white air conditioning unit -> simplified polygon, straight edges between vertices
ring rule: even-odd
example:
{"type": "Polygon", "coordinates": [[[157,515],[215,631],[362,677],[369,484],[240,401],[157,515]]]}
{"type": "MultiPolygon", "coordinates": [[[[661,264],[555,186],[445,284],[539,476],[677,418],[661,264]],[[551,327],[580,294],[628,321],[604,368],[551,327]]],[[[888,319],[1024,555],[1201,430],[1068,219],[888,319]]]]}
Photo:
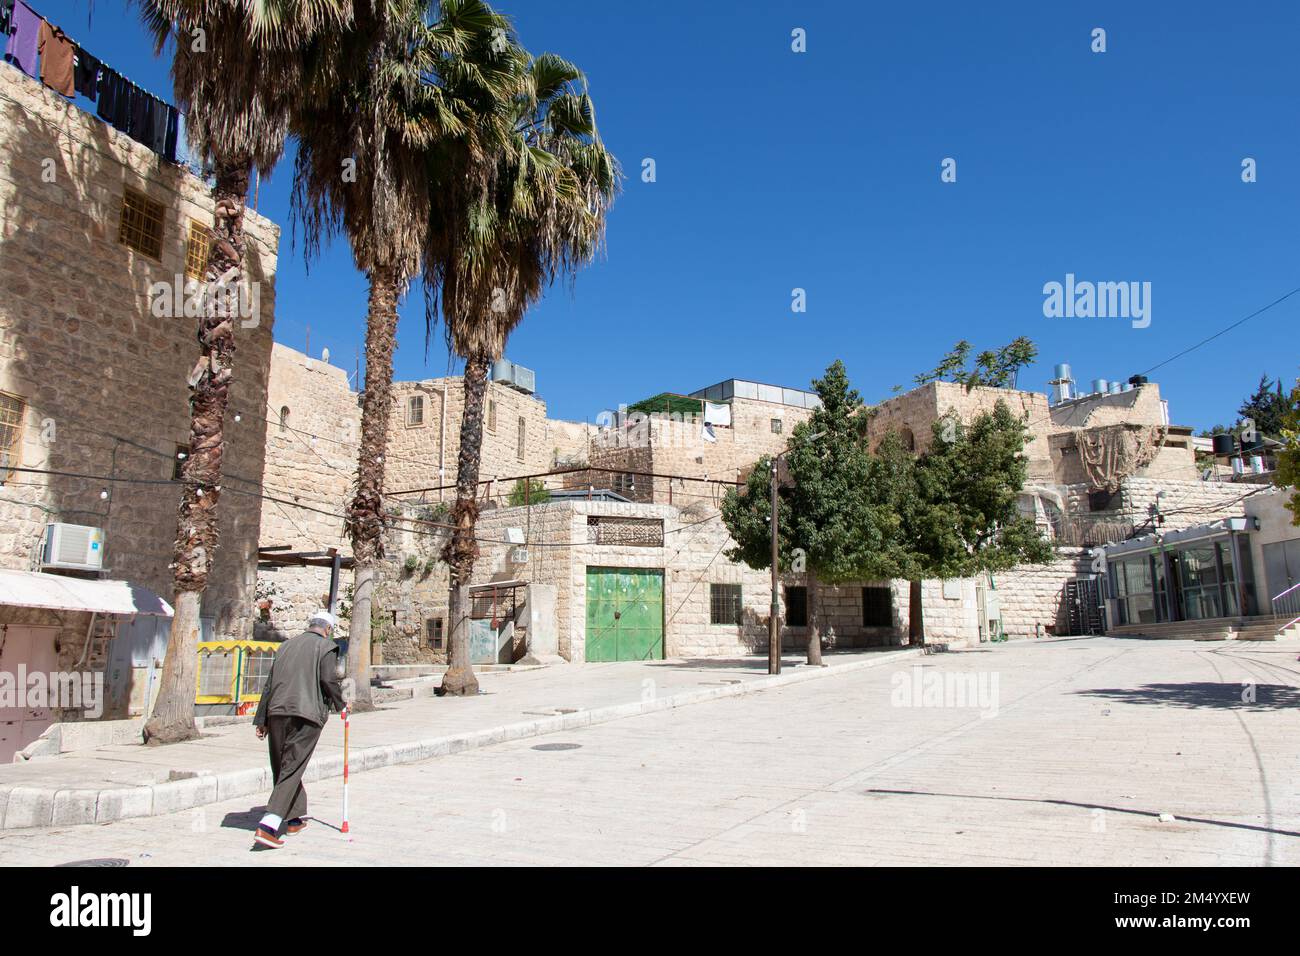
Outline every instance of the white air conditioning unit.
{"type": "Polygon", "coordinates": [[[104,540],[103,530],[95,527],[62,523],[51,523],[47,525],[42,560],[42,568],[55,568],[95,571],[103,568],[104,540]]]}
{"type": "Polygon", "coordinates": [[[526,546],[510,548],[509,559],[512,564],[518,565],[527,564],[529,561],[529,552],[526,546]]]}
{"type": "Polygon", "coordinates": [[[515,364],[505,359],[499,359],[493,365],[492,377],[494,381],[507,385],[526,394],[534,394],[536,390],[536,376],[533,370],[515,364]]]}

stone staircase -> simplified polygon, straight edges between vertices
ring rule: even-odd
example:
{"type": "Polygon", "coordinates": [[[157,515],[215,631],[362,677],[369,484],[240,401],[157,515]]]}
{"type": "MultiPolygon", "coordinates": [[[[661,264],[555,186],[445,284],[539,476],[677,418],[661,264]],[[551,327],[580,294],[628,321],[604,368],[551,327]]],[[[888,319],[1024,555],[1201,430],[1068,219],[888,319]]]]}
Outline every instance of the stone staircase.
{"type": "Polygon", "coordinates": [[[1151,638],[1209,641],[1237,640],[1242,641],[1270,641],[1300,638],[1300,623],[1293,624],[1287,628],[1279,630],[1279,626],[1287,622],[1274,618],[1271,614],[1252,617],[1123,625],[1109,629],[1109,633],[1116,636],[1139,636],[1151,638]]]}

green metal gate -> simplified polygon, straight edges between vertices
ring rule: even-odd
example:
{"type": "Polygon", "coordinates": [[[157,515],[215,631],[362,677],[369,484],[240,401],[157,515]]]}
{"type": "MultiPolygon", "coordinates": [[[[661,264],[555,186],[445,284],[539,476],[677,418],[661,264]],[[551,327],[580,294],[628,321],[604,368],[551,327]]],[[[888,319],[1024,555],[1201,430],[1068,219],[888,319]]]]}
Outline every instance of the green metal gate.
{"type": "Polygon", "coordinates": [[[589,567],[587,571],[586,604],[586,661],[591,662],[655,660],[664,658],[663,570],[589,567]]]}

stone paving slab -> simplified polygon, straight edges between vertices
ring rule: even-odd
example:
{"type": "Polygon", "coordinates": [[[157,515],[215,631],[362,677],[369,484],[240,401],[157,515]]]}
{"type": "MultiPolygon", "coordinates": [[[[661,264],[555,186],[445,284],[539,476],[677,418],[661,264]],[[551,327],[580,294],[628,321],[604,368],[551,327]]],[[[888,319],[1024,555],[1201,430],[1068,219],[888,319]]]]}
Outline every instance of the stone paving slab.
{"type": "Polygon", "coordinates": [[[113,856],[137,865],[331,866],[406,865],[961,865],[1256,866],[1300,864],[1300,754],[1295,735],[1300,673],[1295,648],[1103,639],[984,646],[870,669],[572,729],[547,741],[573,745],[564,750],[537,750],[540,740],[522,739],[360,775],[351,783],[351,833],[338,833],[341,780],[325,779],[309,789],[311,825],[274,853],[249,852],[264,793],[106,826],[63,826],[0,832],[0,863],[43,865],[113,856]],[[917,673],[942,679],[999,675],[996,714],[961,706],[915,706],[897,699],[898,688],[917,673]]]}
{"type": "MultiPolygon", "coordinates": [[[[564,666],[480,675],[481,694],[474,698],[416,696],[352,718],[349,771],[353,774],[531,737],[860,670],[922,653],[916,648],[826,654],[824,668],[811,668],[794,658],[785,659],[781,676],[767,676],[765,659],[692,660],[564,666]]],[[[248,721],[206,728],[201,739],[163,747],[118,744],[0,767],[0,830],[112,821],[168,813],[270,789],[265,743],[256,740],[248,721]]],[[[309,782],[342,774],[342,722],[332,718],[327,724],[305,778],[309,782]]]]}

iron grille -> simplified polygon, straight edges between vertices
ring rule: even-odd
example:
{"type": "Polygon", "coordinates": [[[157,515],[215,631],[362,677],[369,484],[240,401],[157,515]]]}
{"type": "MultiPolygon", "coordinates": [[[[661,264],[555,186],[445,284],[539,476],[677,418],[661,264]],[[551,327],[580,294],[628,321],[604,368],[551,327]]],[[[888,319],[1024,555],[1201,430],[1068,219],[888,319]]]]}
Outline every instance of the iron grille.
{"type": "Polygon", "coordinates": [[[664,547],[663,519],[650,519],[607,516],[588,516],[588,543],[602,545],[617,545],[643,547],[664,547]]]}

